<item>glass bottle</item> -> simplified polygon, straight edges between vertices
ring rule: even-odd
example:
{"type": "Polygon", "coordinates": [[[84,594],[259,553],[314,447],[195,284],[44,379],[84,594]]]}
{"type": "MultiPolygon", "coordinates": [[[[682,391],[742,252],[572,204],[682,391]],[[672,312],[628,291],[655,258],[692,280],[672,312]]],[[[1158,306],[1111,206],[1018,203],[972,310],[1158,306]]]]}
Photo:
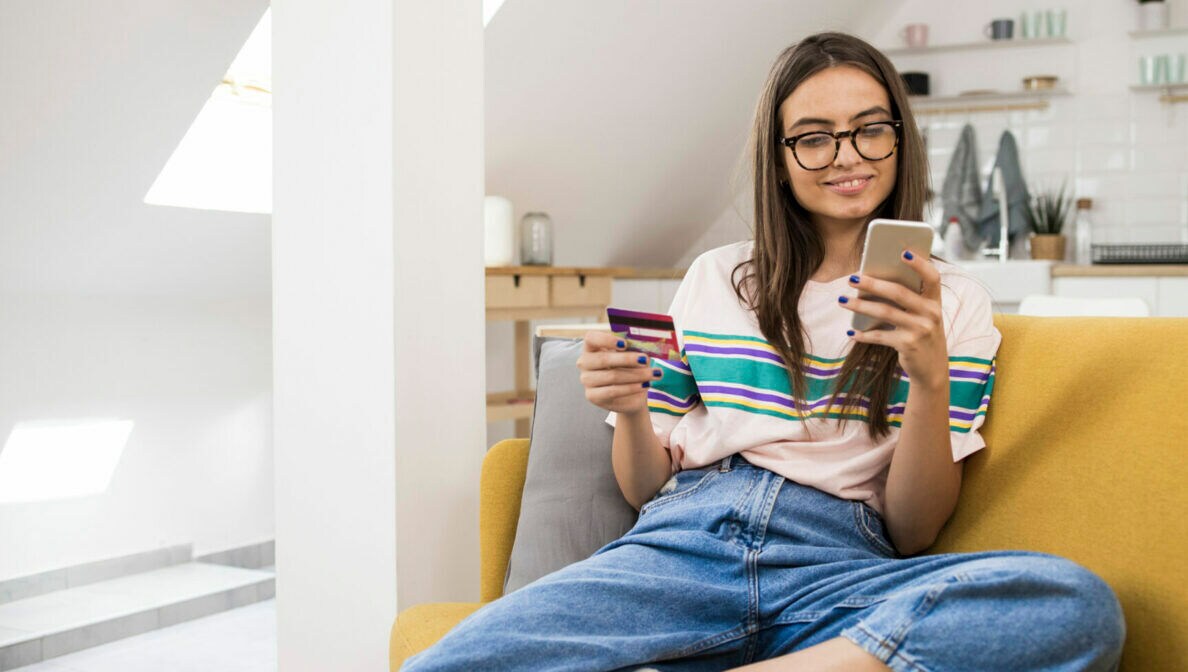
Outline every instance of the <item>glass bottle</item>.
{"type": "Polygon", "coordinates": [[[1092,206],[1092,198],[1081,198],[1076,200],[1076,213],[1074,225],[1074,259],[1076,264],[1092,264],[1092,228],[1089,212],[1092,206]]]}
{"type": "Polygon", "coordinates": [[[553,233],[551,220],[547,213],[541,212],[529,212],[524,215],[521,221],[521,265],[551,265],[553,260],[553,233]]]}

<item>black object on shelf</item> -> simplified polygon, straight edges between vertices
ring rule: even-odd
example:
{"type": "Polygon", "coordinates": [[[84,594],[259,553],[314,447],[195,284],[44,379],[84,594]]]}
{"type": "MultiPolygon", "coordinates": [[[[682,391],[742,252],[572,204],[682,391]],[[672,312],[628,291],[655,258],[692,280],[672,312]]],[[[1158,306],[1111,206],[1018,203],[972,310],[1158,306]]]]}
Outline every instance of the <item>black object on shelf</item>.
{"type": "Polygon", "coordinates": [[[1093,264],[1188,264],[1188,244],[1093,244],[1091,248],[1091,260],[1093,264]]]}
{"type": "Polygon", "coordinates": [[[924,72],[902,72],[901,76],[908,91],[909,95],[924,96],[930,95],[930,81],[929,74],[924,72]]]}

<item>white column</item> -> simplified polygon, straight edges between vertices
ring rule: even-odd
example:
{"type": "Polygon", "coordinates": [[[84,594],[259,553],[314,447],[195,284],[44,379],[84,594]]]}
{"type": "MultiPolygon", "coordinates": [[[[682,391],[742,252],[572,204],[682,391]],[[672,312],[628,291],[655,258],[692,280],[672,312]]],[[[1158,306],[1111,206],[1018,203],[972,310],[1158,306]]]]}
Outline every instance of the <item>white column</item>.
{"type": "Polygon", "coordinates": [[[478,473],[485,447],[482,216],[483,174],[482,10],[480,0],[442,2],[438,0],[277,0],[273,4],[274,159],[273,269],[278,645],[281,672],[304,670],[386,670],[389,628],[398,608],[425,601],[478,601],[478,473]]]}

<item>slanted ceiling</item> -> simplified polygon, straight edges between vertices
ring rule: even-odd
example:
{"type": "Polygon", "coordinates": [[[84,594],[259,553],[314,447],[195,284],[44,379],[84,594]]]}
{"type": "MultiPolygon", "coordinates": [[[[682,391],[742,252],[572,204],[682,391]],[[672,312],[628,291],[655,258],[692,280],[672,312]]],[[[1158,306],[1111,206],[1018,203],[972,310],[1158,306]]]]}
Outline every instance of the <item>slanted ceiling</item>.
{"type": "Polygon", "coordinates": [[[556,263],[566,265],[673,265],[730,204],[732,182],[744,147],[758,93],[772,61],[785,46],[810,33],[832,28],[865,35],[901,2],[876,3],[851,0],[824,2],[745,0],[508,0],[486,29],[486,193],[506,196],[513,202],[517,217],[530,210],[549,212],[556,227],[556,263]]]}
{"type": "Polygon", "coordinates": [[[74,0],[5,0],[0,3],[0,227],[0,293],[137,294],[210,297],[267,295],[270,285],[269,216],[212,212],[145,205],[144,195],[266,9],[267,0],[105,0],[91,3],[74,0]]]}
{"type": "MultiPolygon", "coordinates": [[[[835,2],[683,0],[508,0],[486,29],[486,150],[488,193],[510,197],[518,216],[531,209],[549,211],[557,225],[557,264],[672,265],[729,204],[731,180],[745,140],[756,95],[768,67],[781,48],[808,33],[833,27],[865,34],[900,3],[835,2]]],[[[267,7],[267,0],[103,0],[5,0],[0,3],[0,241],[0,293],[144,294],[213,297],[268,294],[270,281],[269,216],[212,212],[145,205],[143,196],[267,7]]]]}

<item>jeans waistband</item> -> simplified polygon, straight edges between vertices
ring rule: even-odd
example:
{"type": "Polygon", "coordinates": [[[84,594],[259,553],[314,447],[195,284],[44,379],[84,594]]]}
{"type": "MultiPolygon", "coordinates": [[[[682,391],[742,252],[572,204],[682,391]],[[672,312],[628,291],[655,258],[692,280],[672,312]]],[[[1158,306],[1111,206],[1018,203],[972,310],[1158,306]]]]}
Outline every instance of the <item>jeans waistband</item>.
{"type": "Polygon", "coordinates": [[[726,472],[736,468],[760,468],[747,461],[740,453],[736,453],[722,459],[719,463],[719,471],[726,472]]]}

